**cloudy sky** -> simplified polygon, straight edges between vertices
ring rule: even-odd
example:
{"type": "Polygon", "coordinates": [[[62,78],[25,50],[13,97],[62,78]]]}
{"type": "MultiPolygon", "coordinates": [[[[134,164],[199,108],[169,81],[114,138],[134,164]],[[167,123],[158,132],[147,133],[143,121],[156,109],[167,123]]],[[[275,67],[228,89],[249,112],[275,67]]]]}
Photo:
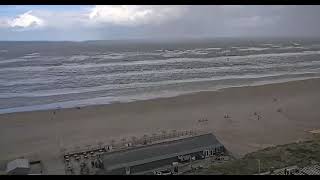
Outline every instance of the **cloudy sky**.
{"type": "Polygon", "coordinates": [[[113,39],[167,38],[200,37],[239,37],[262,36],[320,36],[320,6],[250,6],[246,5],[234,6],[193,6],[135,6],[131,5],[77,6],[8,6],[2,5],[0,8],[0,40],[73,40],[77,41],[88,40],[113,39]]]}

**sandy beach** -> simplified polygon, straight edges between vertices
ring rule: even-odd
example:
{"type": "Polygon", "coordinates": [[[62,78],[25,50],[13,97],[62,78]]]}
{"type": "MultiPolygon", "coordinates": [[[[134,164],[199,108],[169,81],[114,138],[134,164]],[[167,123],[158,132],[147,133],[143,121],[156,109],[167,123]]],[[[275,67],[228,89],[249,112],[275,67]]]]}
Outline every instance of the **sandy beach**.
{"type": "Polygon", "coordinates": [[[307,131],[320,128],[320,110],[320,79],[305,80],[257,86],[230,88],[217,91],[196,93],[169,98],[164,98],[126,103],[118,103],[107,105],[92,106],[83,108],[62,109],[53,114],[53,110],[4,114],[0,115],[0,161],[32,154],[39,156],[43,159],[55,158],[63,147],[81,146],[96,144],[100,141],[107,142],[115,138],[135,136],[140,136],[159,132],[163,130],[205,129],[214,133],[221,142],[234,154],[241,155],[264,147],[302,140],[311,136],[307,131]],[[202,118],[207,118],[208,122],[198,122],[202,118]],[[225,114],[230,118],[224,118],[225,114]]]}

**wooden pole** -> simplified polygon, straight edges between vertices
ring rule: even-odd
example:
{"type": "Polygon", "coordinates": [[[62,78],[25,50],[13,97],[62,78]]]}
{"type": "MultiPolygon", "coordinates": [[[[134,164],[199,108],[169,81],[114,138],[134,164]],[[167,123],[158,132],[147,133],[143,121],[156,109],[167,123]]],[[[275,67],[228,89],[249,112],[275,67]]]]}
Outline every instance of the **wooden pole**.
{"type": "Polygon", "coordinates": [[[260,159],[256,160],[258,161],[258,172],[260,176],[260,159]]]}

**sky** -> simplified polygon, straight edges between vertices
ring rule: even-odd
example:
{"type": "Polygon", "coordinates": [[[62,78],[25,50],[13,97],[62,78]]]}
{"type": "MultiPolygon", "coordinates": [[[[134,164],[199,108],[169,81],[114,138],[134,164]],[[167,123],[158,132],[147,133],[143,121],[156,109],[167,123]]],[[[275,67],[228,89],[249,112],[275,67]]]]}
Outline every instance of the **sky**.
{"type": "Polygon", "coordinates": [[[79,5],[76,6],[70,5],[52,6],[54,5],[21,5],[17,6],[5,5],[0,5],[0,40],[11,41],[31,41],[35,40],[58,41],[72,41],[120,39],[160,39],[218,37],[311,37],[320,37],[320,6],[288,6],[272,5],[265,6],[243,5],[187,5],[183,6],[163,5],[79,5]]]}

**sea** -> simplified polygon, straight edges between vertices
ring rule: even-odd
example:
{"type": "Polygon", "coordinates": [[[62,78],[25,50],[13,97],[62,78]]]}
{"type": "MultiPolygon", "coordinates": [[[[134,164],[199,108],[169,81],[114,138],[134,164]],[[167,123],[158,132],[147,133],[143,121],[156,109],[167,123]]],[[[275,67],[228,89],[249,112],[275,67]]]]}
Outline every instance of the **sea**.
{"type": "Polygon", "coordinates": [[[26,42],[10,41],[0,41],[0,114],[27,111],[80,107],[101,104],[108,104],[118,102],[127,102],[164,97],[169,97],[202,91],[212,91],[230,87],[250,86],[320,77],[320,39],[313,38],[204,38],[202,39],[151,40],[115,40],[74,42],[68,41],[61,42],[51,41],[30,41],[26,42]]]}

